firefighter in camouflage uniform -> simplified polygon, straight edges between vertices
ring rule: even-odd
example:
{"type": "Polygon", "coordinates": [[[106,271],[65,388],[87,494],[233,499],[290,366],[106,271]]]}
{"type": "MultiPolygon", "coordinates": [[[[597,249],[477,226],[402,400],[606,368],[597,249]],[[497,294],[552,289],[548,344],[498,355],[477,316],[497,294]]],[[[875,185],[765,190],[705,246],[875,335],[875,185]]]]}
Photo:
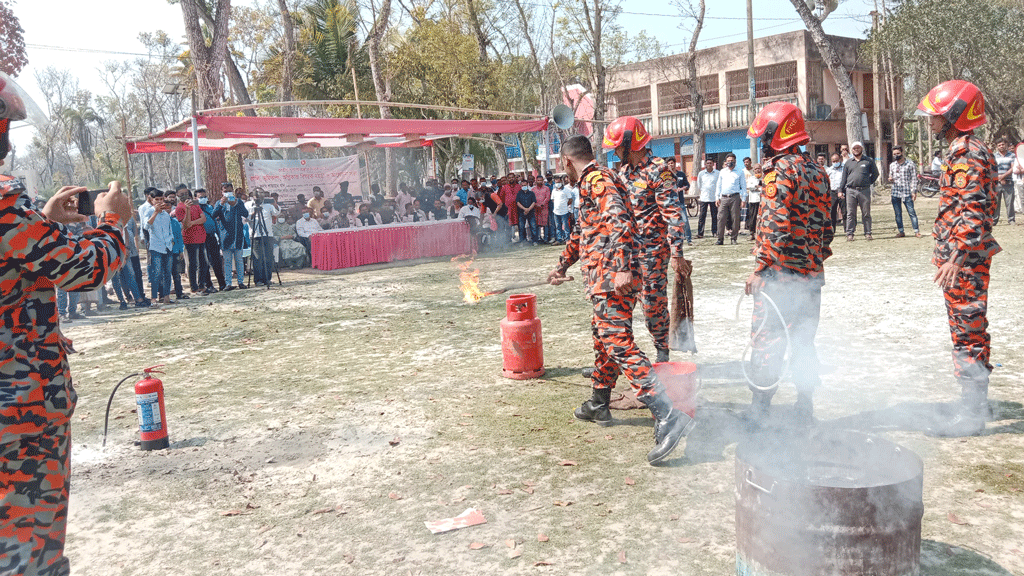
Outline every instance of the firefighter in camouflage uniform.
{"type": "MultiPolygon", "coordinates": [[[[72,343],[59,332],[55,287],[68,291],[97,289],[121,266],[126,250],[118,225],[131,217],[131,203],[114,182],[109,192],[100,194],[93,203],[98,217],[97,227],[83,235],[73,235],[65,225],[87,219],[77,213],[77,194],[85,188],[65,187],[56,193],[41,211],[36,211],[19,180],[0,174],[0,374],[0,572],[3,576],[67,575],[71,568],[63,553],[67,518],[70,471],[70,441],[69,424],[76,400],[66,356],[72,343]]],[[[0,72],[0,161],[8,154],[7,132],[10,120],[26,120],[29,99],[10,78],[0,72]]]]}
{"type": "Polygon", "coordinates": [[[820,383],[818,360],[814,344],[820,314],[821,288],[824,283],[823,263],[830,255],[834,231],[830,216],[831,196],[828,177],[823,168],[801,153],[799,146],[810,141],[800,109],[791,103],[774,102],[761,109],[748,131],[749,138],[760,139],[765,176],[754,247],[755,269],[746,282],[746,294],[754,294],[754,309],[752,321],[751,384],[753,399],[748,415],[753,426],[759,426],[768,415],[772,398],[784,373],[784,358],[789,338],[791,373],[798,392],[795,412],[800,423],[813,424],[812,390],[820,383]]]}
{"type": "Polygon", "coordinates": [[[961,401],[954,405],[952,414],[942,414],[927,431],[938,436],[958,436],[977,435],[984,431],[988,413],[989,375],[993,368],[990,362],[990,337],[987,331],[987,297],[991,259],[1001,249],[991,234],[997,205],[996,194],[997,167],[992,151],[972,132],[986,122],[984,97],[976,86],[963,80],[951,80],[938,85],[929,92],[918,106],[917,115],[929,116],[933,133],[949,142],[949,149],[940,174],[941,199],[933,233],[936,242],[932,261],[938,268],[934,281],[943,289],[953,346],[952,358],[955,376],[961,387],[961,401]]]}
{"type": "Polygon", "coordinates": [[[632,317],[640,284],[637,229],[627,190],[613,171],[596,165],[592,146],[586,137],[576,136],[567,140],[561,148],[568,176],[580,189],[580,210],[578,219],[557,266],[548,276],[548,282],[561,284],[569,267],[580,260],[588,296],[593,304],[592,334],[596,356],[592,396],[573,412],[576,418],[606,426],[613,423],[609,408],[611,391],[620,373],[625,374],[640,401],[649,408],[655,419],[655,447],[648,455],[648,462],[655,464],[665,459],[695,424],[687,414],[674,408],[662,385],[653,373],[650,361],[636,345],[632,330],[632,317]]]}
{"type": "Polygon", "coordinates": [[[669,342],[668,267],[670,260],[673,269],[681,271],[685,277],[690,274],[690,266],[684,258],[684,217],[677,199],[674,174],[662,159],[654,156],[647,146],[651,139],[650,134],[639,120],[630,116],[623,116],[612,122],[605,131],[603,146],[613,150],[622,161],[620,175],[628,188],[637,226],[641,277],[642,281],[641,300],[648,330],[654,339],[658,362],[667,362],[669,358],[669,342]]]}

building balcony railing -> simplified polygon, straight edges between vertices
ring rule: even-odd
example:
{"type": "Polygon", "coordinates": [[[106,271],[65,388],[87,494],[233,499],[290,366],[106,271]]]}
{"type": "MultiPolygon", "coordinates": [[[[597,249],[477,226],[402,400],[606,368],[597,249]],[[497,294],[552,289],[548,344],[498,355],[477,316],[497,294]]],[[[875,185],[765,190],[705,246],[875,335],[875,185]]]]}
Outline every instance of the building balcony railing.
{"type": "MultiPolygon", "coordinates": [[[[689,134],[693,132],[693,125],[694,113],[691,111],[687,112],[676,112],[659,115],[660,131],[660,135],[679,134],[689,134]]],[[[704,108],[703,113],[703,122],[705,131],[713,131],[722,129],[720,110],[718,106],[704,108]]]]}
{"type": "MultiPolygon", "coordinates": [[[[728,117],[727,124],[728,128],[748,127],[753,120],[750,110],[749,102],[741,104],[730,104],[728,107],[728,117]]],[[[780,101],[800,105],[796,94],[784,97],[767,98],[762,101],[756,102],[756,107],[755,114],[765,107],[764,106],[770,103],[780,101]]]]}

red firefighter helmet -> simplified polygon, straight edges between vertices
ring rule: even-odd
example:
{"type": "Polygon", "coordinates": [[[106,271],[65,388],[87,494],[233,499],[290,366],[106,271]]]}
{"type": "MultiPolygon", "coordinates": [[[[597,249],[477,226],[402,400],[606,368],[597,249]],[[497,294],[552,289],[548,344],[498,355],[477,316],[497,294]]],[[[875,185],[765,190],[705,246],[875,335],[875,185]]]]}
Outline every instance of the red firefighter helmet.
{"type": "Polygon", "coordinates": [[[940,116],[945,119],[947,123],[961,132],[967,132],[983,125],[986,121],[984,97],[978,87],[968,81],[960,80],[950,80],[935,86],[922,100],[917,107],[916,115],[923,116],[940,116]]]}
{"type": "Polygon", "coordinates": [[[760,139],[763,145],[777,151],[785,150],[795,145],[805,144],[811,140],[806,131],[802,114],[797,106],[788,102],[774,102],[765,106],[758,114],[748,130],[748,136],[753,139],[760,139]]]}
{"type": "Polygon", "coordinates": [[[651,135],[637,118],[630,116],[621,116],[608,125],[605,131],[603,142],[603,148],[614,149],[619,147],[628,137],[631,151],[639,151],[644,149],[651,139],[651,135]]]}
{"type": "Polygon", "coordinates": [[[5,157],[10,147],[8,136],[10,122],[24,120],[36,125],[40,125],[46,121],[45,117],[32,100],[18,85],[12,78],[0,71],[0,161],[5,157]]]}

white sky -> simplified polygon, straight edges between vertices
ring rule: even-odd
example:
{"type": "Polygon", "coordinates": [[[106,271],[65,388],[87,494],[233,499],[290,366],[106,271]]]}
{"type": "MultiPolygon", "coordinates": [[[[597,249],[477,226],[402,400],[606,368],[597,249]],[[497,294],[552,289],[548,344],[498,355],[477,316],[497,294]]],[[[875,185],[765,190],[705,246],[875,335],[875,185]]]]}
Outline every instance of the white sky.
{"type": "MultiPolygon", "coordinates": [[[[13,9],[24,30],[29,64],[18,77],[19,84],[41,104],[43,98],[35,82],[35,72],[49,66],[69,70],[80,79],[80,87],[102,94],[105,90],[99,75],[102,61],[134,59],[144,52],[137,38],[140,32],[164,31],[184,45],[184,29],[180,6],[168,4],[166,0],[103,0],[96,2],[77,0],[16,0],[13,9]]],[[[623,11],[620,22],[630,32],[645,30],[661,42],[665,53],[677,53],[686,49],[690,33],[678,26],[684,21],[670,0],[624,0],[623,11]]],[[[701,47],[742,41],[746,36],[745,0],[711,0],[708,4],[705,27],[701,35],[701,47]]],[[[755,37],[761,37],[799,29],[803,26],[789,0],[753,0],[755,37]]],[[[873,0],[846,0],[825,22],[827,33],[862,38],[869,22],[867,14],[873,7],[873,0]]],[[[17,128],[11,133],[14,145],[24,150],[31,137],[31,128],[17,128]]],[[[525,0],[540,6],[550,5],[550,0],[525,0]]],[[[234,0],[233,5],[253,5],[253,0],[234,0]]],[[[502,4],[509,0],[493,0],[502,4]]]]}

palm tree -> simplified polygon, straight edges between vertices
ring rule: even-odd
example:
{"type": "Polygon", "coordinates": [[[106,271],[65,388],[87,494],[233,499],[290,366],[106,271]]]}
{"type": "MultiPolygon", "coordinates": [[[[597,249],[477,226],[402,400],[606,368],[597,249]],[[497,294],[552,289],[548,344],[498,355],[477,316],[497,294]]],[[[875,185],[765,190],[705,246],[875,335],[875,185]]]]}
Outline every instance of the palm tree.
{"type": "Polygon", "coordinates": [[[105,121],[91,105],[91,94],[85,90],[76,95],[74,107],[67,107],[60,111],[59,118],[69,139],[75,144],[87,166],[90,178],[95,182],[99,180],[93,162],[93,148],[95,141],[93,126],[100,127],[105,121]]]}

